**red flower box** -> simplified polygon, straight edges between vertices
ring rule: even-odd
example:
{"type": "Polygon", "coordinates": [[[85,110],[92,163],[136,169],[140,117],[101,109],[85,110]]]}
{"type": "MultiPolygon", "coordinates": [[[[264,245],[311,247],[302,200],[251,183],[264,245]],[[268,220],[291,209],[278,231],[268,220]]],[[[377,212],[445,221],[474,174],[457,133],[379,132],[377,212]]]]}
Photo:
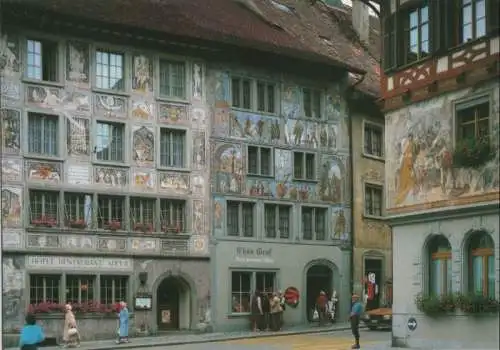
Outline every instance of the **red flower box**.
{"type": "Polygon", "coordinates": [[[110,230],[113,231],[120,230],[122,227],[121,221],[117,220],[111,220],[110,222],[109,220],[105,226],[105,228],[110,230]]]}
{"type": "Polygon", "coordinates": [[[136,223],[133,228],[135,232],[136,231],[145,232],[149,232],[149,233],[153,232],[153,224],[151,223],[136,223]]]}
{"type": "Polygon", "coordinates": [[[178,224],[174,226],[175,225],[170,225],[162,224],[161,230],[165,233],[179,233],[183,230],[181,230],[181,226],[182,225],[178,224]]]}
{"type": "Polygon", "coordinates": [[[49,227],[53,227],[57,226],[57,222],[56,218],[49,216],[42,215],[42,216],[32,220],[31,223],[32,225],[37,226],[49,227]]]}
{"type": "Polygon", "coordinates": [[[70,227],[75,228],[83,229],[87,227],[86,221],[82,219],[78,219],[76,220],[71,220],[69,224],[70,227]]]}

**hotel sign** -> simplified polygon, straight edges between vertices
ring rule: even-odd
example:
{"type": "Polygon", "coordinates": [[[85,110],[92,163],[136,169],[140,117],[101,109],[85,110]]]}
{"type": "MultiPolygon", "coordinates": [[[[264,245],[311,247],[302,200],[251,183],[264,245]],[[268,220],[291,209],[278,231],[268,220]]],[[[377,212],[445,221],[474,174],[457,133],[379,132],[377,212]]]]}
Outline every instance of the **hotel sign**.
{"type": "Polygon", "coordinates": [[[272,248],[257,248],[257,249],[241,247],[237,247],[235,250],[235,254],[234,259],[236,262],[243,263],[260,263],[273,264],[274,260],[272,256],[272,248]]]}
{"type": "Polygon", "coordinates": [[[87,271],[91,270],[102,271],[112,271],[133,272],[133,260],[131,259],[114,258],[94,257],[82,257],[60,256],[27,256],[26,265],[27,269],[41,269],[45,270],[49,269],[87,271]]]}

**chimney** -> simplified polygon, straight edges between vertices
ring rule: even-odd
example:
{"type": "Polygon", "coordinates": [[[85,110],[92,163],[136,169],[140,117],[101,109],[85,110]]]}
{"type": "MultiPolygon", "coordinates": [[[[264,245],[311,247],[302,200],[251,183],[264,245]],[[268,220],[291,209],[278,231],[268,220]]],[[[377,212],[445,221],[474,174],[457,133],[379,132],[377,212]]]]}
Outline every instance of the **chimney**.
{"type": "Polygon", "coordinates": [[[352,24],[360,39],[363,43],[368,44],[369,42],[370,26],[370,22],[369,7],[360,0],[352,0],[352,24]]]}

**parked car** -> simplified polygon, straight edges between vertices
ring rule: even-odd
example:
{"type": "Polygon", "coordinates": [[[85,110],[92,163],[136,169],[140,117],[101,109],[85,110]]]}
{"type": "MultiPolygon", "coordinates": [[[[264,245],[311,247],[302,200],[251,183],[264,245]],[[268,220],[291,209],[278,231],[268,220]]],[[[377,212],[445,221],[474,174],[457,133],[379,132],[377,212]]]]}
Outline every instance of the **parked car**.
{"type": "Polygon", "coordinates": [[[383,329],[392,329],[392,308],[376,308],[378,309],[369,310],[363,315],[362,319],[365,324],[370,330],[383,329]]]}

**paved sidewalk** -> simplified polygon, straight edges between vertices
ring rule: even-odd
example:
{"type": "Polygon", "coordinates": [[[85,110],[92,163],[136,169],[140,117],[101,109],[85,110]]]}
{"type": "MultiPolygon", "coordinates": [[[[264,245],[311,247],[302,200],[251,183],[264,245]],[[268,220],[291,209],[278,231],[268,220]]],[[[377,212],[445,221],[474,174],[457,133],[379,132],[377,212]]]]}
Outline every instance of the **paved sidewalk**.
{"type": "MultiPolygon", "coordinates": [[[[131,338],[130,343],[117,345],[113,340],[94,341],[82,342],[80,350],[98,350],[127,349],[135,349],[147,347],[169,346],[189,344],[195,344],[217,342],[234,340],[252,338],[275,337],[300,334],[310,334],[337,331],[349,330],[351,326],[347,323],[339,323],[329,327],[307,326],[290,327],[279,332],[253,332],[247,331],[222,333],[222,332],[195,334],[172,334],[167,336],[145,337],[131,338]]],[[[60,350],[60,347],[43,347],[44,350],[60,350]]],[[[9,348],[8,350],[19,350],[16,348],[9,348]]]]}

